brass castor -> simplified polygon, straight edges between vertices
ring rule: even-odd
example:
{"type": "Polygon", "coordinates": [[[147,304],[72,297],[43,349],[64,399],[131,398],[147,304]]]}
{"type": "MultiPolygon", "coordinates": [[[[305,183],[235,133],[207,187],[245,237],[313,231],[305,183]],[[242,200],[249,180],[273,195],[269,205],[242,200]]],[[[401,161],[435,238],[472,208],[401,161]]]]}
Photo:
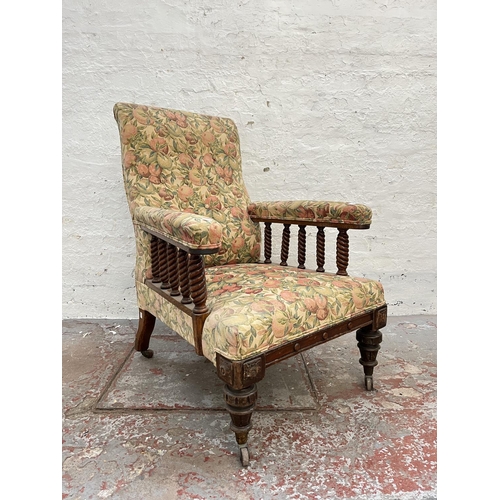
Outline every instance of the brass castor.
{"type": "Polygon", "coordinates": [[[367,391],[372,391],[373,389],[373,377],[371,376],[365,376],[365,386],[367,391]]]}
{"type": "Polygon", "coordinates": [[[250,462],[250,457],[249,453],[248,446],[241,446],[240,449],[240,460],[243,467],[248,467],[250,462]]]}
{"type": "Polygon", "coordinates": [[[144,357],[148,358],[152,358],[154,354],[154,351],[152,349],[149,349],[141,351],[141,353],[144,357]]]}

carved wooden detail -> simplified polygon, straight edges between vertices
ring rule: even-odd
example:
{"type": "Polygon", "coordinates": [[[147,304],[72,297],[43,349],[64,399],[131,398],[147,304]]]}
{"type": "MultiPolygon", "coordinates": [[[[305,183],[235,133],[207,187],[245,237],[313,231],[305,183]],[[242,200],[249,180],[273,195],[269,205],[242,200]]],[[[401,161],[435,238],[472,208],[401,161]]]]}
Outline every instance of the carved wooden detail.
{"type": "Polygon", "coordinates": [[[227,409],[231,417],[231,423],[230,428],[235,434],[237,443],[241,446],[247,444],[248,434],[252,427],[251,418],[257,397],[257,386],[253,384],[248,387],[240,390],[236,390],[227,385],[224,386],[224,396],[227,409]]]}
{"type": "Polygon", "coordinates": [[[264,365],[262,358],[258,357],[260,358],[248,361],[243,364],[243,383],[250,383],[262,379],[263,375],[264,365]]]}
{"type": "Polygon", "coordinates": [[[373,328],[374,330],[378,330],[386,326],[387,322],[387,307],[383,307],[383,308],[376,310],[374,314],[374,319],[373,328]]]}
{"type": "Polygon", "coordinates": [[[264,378],[266,366],[265,356],[261,355],[244,361],[230,360],[218,353],[216,355],[216,365],[219,378],[235,389],[241,389],[253,383],[257,383],[264,378]]]}
{"type": "Polygon", "coordinates": [[[231,386],[233,386],[234,379],[233,362],[227,359],[220,355],[216,355],[216,361],[217,373],[219,378],[231,386]]]}

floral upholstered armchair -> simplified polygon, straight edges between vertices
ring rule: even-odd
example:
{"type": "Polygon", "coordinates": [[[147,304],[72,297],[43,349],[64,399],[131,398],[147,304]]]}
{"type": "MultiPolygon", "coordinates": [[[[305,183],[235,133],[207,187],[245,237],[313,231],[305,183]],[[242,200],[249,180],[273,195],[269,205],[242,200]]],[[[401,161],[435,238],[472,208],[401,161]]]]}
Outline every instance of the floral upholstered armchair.
{"type": "Polygon", "coordinates": [[[137,250],[135,275],[139,314],[139,324],[134,348],[148,358],[153,356],[149,343],[157,317],[193,346],[195,351],[212,362],[224,385],[224,398],[239,448],[240,460],[245,467],[250,463],[247,439],[257,395],[257,383],[265,377],[266,368],[288,357],[355,330],[367,391],[373,388],[373,373],[382,336],[379,330],[386,325],[387,309],[381,284],[373,280],[348,276],[347,272],[349,246],[348,229],[369,229],[372,211],[364,205],[330,201],[301,201],[251,202],[243,181],[238,133],[235,124],[230,119],[135,104],[116,103],[114,113],[120,135],[124,183],[135,232],[137,250]],[[325,272],[325,227],[337,228],[336,273],[325,272]],[[316,270],[306,270],[306,226],[316,227],[316,270]],[[292,267],[288,262],[291,226],[298,226],[298,267],[292,267]],[[277,227],[281,238],[281,263],[272,263],[272,230],[277,227]],[[261,223],[264,234],[263,257],[261,261],[261,223]]]}

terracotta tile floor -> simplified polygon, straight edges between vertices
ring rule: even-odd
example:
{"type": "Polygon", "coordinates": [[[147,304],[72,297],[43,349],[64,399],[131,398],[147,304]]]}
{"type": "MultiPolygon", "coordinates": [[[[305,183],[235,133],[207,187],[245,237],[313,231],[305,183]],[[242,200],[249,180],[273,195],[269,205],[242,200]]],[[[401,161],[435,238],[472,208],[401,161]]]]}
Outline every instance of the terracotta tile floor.
{"type": "Polygon", "coordinates": [[[259,386],[258,408],[253,417],[254,428],[248,435],[252,462],[248,469],[240,467],[234,435],[229,428],[229,417],[223,408],[222,387],[210,362],[197,356],[186,342],[158,322],[151,343],[156,355],[148,360],[132,350],[136,322],[128,320],[63,320],[63,445],[62,486],[63,498],[88,500],[105,498],[120,499],[324,499],[431,500],[437,497],[436,427],[436,316],[389,317],[374,377],[375,392],[365,392],[354,332],[270,368],[259,386]]]}

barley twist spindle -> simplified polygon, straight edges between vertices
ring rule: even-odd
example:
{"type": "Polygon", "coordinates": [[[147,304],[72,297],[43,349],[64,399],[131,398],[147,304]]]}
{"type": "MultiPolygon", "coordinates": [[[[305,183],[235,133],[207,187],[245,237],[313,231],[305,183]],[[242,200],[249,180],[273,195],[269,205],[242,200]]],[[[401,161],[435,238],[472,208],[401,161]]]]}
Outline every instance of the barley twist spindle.
{"type": "Polygon", "coordinates": [[[208,312],[208,308],[206,305],[207,293],[206,286],[204,262],[203,257],[199,255],[190,255],[189,264],[189,277],[191,292],[191,298],[195,305],[193,312],[196,314],[202,314],[208,312]]]}
{"type": "Polygon", "coordinates": [[[306,226],[302,225],[299,225],[298,238],[298,264],[299,262],[298,269],[305,269],[306,251],[306,226]]]}
{"type": "Polygon", "coordinates": [[[151,252],[152,280],[155,284],[161,282],[160,274],[159,257],[159,253],[158,249],[159,241],[157,237],[151,234],[150,250],[151,252]]]}
{"type": "Polygon", "coordinates": [[[342,276],[348,276],[347,269],[346,271],[349,261],[349,238],[347,233],[347,229],[338,229],[338,233],[336,245],[336,261],[338,269],[336,274],[342,276]]]}
{"type": "Polygon", "coordinates": [[[287,266],[287,261],[289,253],[290,231],[290,224],[284,224],[284,227],[282,237],[281,260],[280,266],[287,266]]]}
{"type": "Polygon", "coordinates": [[[170,295],[172,296],[176,296],[180,295],[179,286],[178,261],[177,249],[173,244],[168,244],[167,250],[168,260],[168,265],[170,288],[171,288],[170,295]]]}
{"type": "Polygon", "coordinates": [[[316,251],[317,268],[316,271],[319,272],[325,272],[324,266],[325,262],[325,238],[324,227],[318,226],[317,230],[316,251]]]}
{"type": "Polygon", "coordinates": [[[265,222],[265,229],[264,233],[265,239],[265,254],[264,252],[265,259],[264,263],[268,264],[271,263],[272,247],[272,234],[271,223],[269,222],[265,222]]]}
{"type": "Polygon", "coordinates": [[[169,287],[168,259],[167,256],[167,243],[163,240],[160,239],[158,242],[159,266],[160,279],[162,283],[161,286],[162,289],[168,289],[169,287]]]}
{"type": "Polygon", "coordinates": [[[179,282],[182,295],[182,299],[181,302],[185,304],[192,303],[189,280],[188,266],[189,264],[189,255],[185,251],[180,249],[178,254],[179,272],[179,282]]]}

